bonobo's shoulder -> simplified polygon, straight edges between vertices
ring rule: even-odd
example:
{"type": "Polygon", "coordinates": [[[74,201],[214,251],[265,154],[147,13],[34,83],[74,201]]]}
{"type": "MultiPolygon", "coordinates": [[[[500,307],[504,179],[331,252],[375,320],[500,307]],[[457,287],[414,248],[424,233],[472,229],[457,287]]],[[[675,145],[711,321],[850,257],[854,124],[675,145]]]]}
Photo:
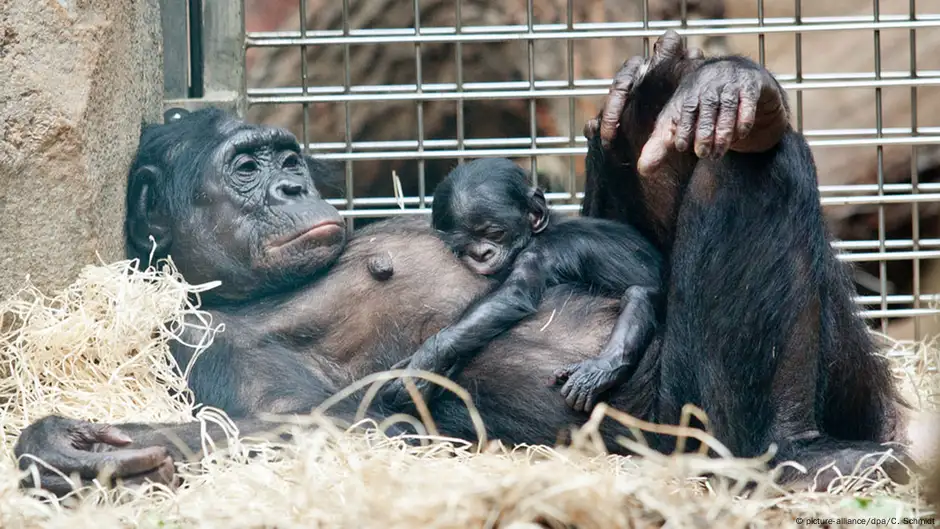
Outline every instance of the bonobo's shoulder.
{"type": "Polygon", "coordinates": [[[408,215],[410,216],[394,217],[370,224],[362,228],[356,230],[353,235],[353,240],[363,237],[397,235],[433,235],[430,225],[430,219],[426,216],[408,215]]]}
{"type": "Polygon", "coordinates": [[[356,260],[366,258],[385,252],[389,252],[396,255],[406,255],[447,253],[443,243],[433,232],[428,217],[409,216],[407,217],[395,217],[372,224],[355,231],[350,239],[341,259],[345,261],[356,260]]]}

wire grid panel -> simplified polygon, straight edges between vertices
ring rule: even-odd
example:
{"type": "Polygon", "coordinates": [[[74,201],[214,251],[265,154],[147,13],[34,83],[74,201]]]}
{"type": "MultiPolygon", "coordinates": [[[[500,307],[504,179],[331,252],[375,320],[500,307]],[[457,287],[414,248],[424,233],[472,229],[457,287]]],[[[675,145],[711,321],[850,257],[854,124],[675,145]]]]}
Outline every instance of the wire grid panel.
{"type": "Polygon", "coordinates": [[[275,31],[246,31],[249,119],[287,127],[300,137],[308,150],[345,168],[345,196],[331,200],[353,224],[395,215],[427,214],[434,186],[458,161],[482,157],[510,157],[531,171],[533,182],[543,187],[554,209],[574,213],[580,204],[586,146],[580,127],[597,111],[618,66],[632,55],[649,53],[650,43],[671,27],[708,52],[746,54],[766,65],[789,91],[795,126],[807,136],[816,157],[823,203],[844,259],[856,263],[859,300],[864,314],[888,332],[889,325],[912,326],[915,339],[921,336],[923,321],[933,321],[940,285],[940,115],[940,57],[931,52],[940,46],[940,17],[910,0],[835,0],[824,2],[741,0],[637,0],[621,2],[613,12],[604,0],[415,0],[409,4],[388,0],[320,2],[299,0],[291,27],[275,31]]]}

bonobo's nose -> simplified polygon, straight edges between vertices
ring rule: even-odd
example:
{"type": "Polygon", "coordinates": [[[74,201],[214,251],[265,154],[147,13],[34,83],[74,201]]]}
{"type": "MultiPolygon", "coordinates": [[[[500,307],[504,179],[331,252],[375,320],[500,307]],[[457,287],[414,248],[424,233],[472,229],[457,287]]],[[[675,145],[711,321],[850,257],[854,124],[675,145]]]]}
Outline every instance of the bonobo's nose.
{"type": "Polygon", "coordinates": [[[495,249],[487,247],[488,248],[475,248],[469,251],[468,254],[471,258],[478,262],[483,263],[487,262],[494,257],[495,253],[495,249]]]}
{"type": "Polygon", "coordinates": [[[272,187],[270,195],[273,200],[283,202],[287,202],[302,197],[308,193],[308,188],[306,184],[300,181],[291,179],[284,179],[276,182],[272,187]]]}

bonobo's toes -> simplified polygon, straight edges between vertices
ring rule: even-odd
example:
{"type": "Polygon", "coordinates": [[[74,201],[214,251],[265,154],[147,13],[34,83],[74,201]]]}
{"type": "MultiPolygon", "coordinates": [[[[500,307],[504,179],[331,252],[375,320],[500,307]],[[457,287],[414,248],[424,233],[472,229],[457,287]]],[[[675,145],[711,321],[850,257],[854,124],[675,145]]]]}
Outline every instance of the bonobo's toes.
{"type": "Polygon", "coordinates": [[[600,119],[595,117],[587,121],[584,126],[583,130],[583,134],[586,140],[590,140],[594,138],[599,131],[600,125],[600,119]]]}
{"type": "Polygon", "coordinates": [[[783,469],[778,480],[781,484],[794,489],[811,488],[817,492],[825,492],[835,480],[852,479],[852,476],[869,475],[873,480],[886,477],[897,484],[904,485],[910,482],[912,475],[917,468],[914,462],[903,452],[891,449],[891,455],[885,456],[889,448],[872,443],[858,443],[859,446],[837,449],[820,454],[810,454],[808,460],[804,460],[800,457],[793,458],[807,468],[806,474],[792,467],[783,469]],[[868,474],[874,467],[878,467],[874,474],[868,474]]]}
{"type": "Polygon", "coordinates": [[[654,44],[652,58],[654,64],[673,59],[677,59],[686,57],[686,51],[684,43],[681,36],[675,31],[670,29],[660,36],[654,44]]]}
{"type": "Polygon", "coordinates": [[[578,364],[574,364],[556,371],[556,381],[565,383],[559,392],[565,400],[567,405],[575,411],[589,413],[594,407],[600,395],[612,386],[614,379],[614,374],[598,366],[592,360],[587,360],[578,364]]]}
{"type": "Polygon", "coordinates": [[[611,142],[615,139],[621,116],[627,104],[628,98],[647,64],[647,60],[640,56],[636,56],[627,60],[615,75],[599,119],[599,130],[602,146],[609,150],[611,142]]]}

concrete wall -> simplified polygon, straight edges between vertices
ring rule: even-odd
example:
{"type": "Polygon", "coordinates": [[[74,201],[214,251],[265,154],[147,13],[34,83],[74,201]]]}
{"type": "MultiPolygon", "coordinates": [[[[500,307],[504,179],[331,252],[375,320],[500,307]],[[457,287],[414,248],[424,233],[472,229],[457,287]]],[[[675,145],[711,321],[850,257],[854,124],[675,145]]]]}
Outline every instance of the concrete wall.
{"type": "Polygon", "coordinates": [[[159,0],[3,0],[0,4],[0,299],[18,290],[27,274],[43,290],[58,289],[70,283],[84,265],[123,258],[123,224],[126,175],[138,141],[141,122],[158,120],[162,110],[162,63],[159,0]]]}

